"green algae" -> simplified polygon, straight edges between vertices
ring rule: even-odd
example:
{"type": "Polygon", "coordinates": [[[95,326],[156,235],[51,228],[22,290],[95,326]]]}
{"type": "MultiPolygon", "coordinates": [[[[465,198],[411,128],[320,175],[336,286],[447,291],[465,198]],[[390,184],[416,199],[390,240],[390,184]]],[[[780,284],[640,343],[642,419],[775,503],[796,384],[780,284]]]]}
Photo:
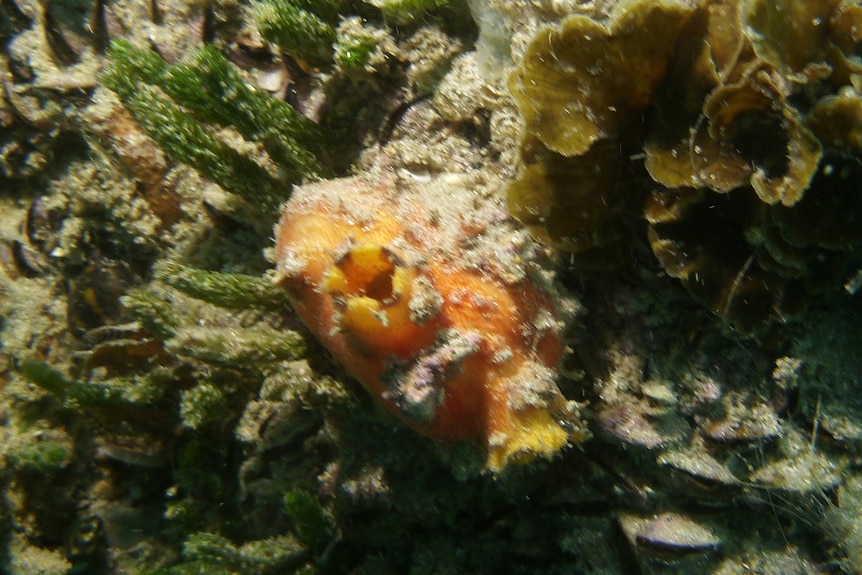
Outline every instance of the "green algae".
{"type": "Polygon", "coordinates": [[[278,361],[295,360],[304,357],[306,350],[303,337],[295,332],[273,329],[262,326],[252,328],[236,329],[229,333],[191,327],[178,330],[174,337],[166,342],[166,349],[180,356],[192,358],[209,363],[243,368],[251,366],[270,365],[278,361]]]}
{"type": "Polygon", "coordinates": [[[71,450],[68,444],[57,442],[48,441],[25,445],[19,445],[7,450],[3,454],[7,465],[15,472],[27,474],[52,474],[66,467],[72,458],[71,450]]]}
{"type": "Polygon", "coordinates": [[[377,47],[377,43],[375,39],[367,35],[357,35],[340,37],[334,49],[334,57],[337,63],[341,66],[348,69],[354,69],[359,68],[365,65],[370,61],[372,54],[377,47]]]}
{"type": "Polygon", "coordinates": [[[203,382],[182,393],[179,406],[181,417],[185,425],[193,429],[199,429],[206,425],[210,425],[217,421],[224,419],[228,412],[227,407],[227,398],[222,390],[211,384],[203,382]]]}
{"type": "Polygon", "coordinates": [[[104,77],[105,84],[117,93],[151,136],[175,159],[194,165],[206,175],[232,191],[239,193],[269,209],[275,209],[282,198],[285,182],[268,172],[260,165],[213,135],[206,123],[234,126],[246,139],[260,142],[268,154],[286,173],[288,180],[327,173],[308,146],[318,147],[324,139],[316,126],[296,113],[294,109],[248,86],[219,51],[206,46],[192,57],[190,63],[169,65],[154,52],[135,48],[130,43],[117,41],[109,52],[112,62],[104,77]]]}
{"type": "Polygon", "coordinates": [[[28,359],[21,362],[19,369],[24,376],[34,383],[56,395],[69,407],[98,408],[115,406],[124,401],[122,394],[116,385],[96,383],[83,383],[71,381],[61,371],[42,361],[32,359],[28,359]]]}
{"type": "Polygon", "coordinates": [[[318,2],[303,0],[264,0],[258,9],[258,16],[261,34],[268,40],[278,45],[286,52],[302,59],[313,65],[325,65],[331,61],[332,47],[336,39],[334,26],[338,11],[345,2],[338,0],[329,0],[318,2]]]}
{"type": "Polygon", "coordinates": [[[122,297],[122,302],[130,316],[141,323],[144,328],[158,338],[167,339],[171,337],[176,333],[176,329],[180,324],[180,320],[171,304],[158,295],[141,289],[135,289],[128,292],[122,297]]]}
{"type": "Polygon", "coordinates": [[[297,544],[296,540],[287,536],[279,536],[263,540],[250,542],[237,547],[221,536],[210,533],[199,533],[192,536],[184,545],[184,554],[198,564],[206,567],[206,573],[213,569],[229,573],[249,573],[257,575],[265,575],[295,571],[301,564],[306,555],[301,545],[297,544]]]}
{"type": "Polygon", "coordinates": [[[283,506],[285,511],[294,522],[294,529],[299,539],[314,549],[323,549],[332,539],[335,526],[333,520],[327,514],[315,496],[302,490],[292,490],[283,495],[283,506]]]}
{"type": "Polygon", "coordinates": [[[283,310],[290,304],[284,291],[274,286],[264,278],[246,275],[211,272],[182,265],[175,262],[161,262],[156,268],[154,277],[192,297],[229,309],[241,309],[251,307],[259,307],[265,309],[283,310]]]}

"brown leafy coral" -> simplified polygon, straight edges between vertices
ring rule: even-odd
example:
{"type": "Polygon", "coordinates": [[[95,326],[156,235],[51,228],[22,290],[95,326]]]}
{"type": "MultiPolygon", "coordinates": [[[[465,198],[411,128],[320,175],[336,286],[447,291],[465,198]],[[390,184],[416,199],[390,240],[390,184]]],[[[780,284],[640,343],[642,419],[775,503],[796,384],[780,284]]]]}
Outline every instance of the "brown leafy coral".
{"type": "Polygon", "coordinates": [[[862,33],[862,6],[839,0],[818,0],[809,2],[752,0],[638,1],[619,4],[606,23],[578,15],[538,31],[509,84],[527,125],[519,175],[508,191],[513,213],[579,262],[598,266],[618,263],[631,249],[636,221],[645,220],[650,248],[668,275],[680,279],[691,294],[746,334],[774,320],[785,320],[800,311],[807,293],[836,285],[858,261],[860,198],[853,190],[860,173],[861,63],[854,51],[862,33]]]}

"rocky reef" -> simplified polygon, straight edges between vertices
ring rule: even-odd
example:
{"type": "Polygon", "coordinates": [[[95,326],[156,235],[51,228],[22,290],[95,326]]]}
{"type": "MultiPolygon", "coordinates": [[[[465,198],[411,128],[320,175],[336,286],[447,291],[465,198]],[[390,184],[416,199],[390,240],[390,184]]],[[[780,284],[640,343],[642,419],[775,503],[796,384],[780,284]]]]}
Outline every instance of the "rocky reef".
{"type": "Polygon", "coordinates": [[[849,574],[862,571],[862,423],[859,240],[859,4],[853,2],[736,0],[209,0],[4,0],[0,2],[0,124],[0,574],[491,574],[849,574]]]}

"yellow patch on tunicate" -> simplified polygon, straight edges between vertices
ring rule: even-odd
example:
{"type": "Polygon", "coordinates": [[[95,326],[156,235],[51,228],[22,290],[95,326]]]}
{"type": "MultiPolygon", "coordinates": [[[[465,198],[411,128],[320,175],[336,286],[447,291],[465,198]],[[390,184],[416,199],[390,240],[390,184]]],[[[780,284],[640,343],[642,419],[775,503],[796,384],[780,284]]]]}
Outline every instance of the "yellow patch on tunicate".
{"type": "Polygon", "coordinates": [[[517,423],[505,438],[501,438],[499,445],[490,444],[487,466],[490,470],[500,470],[509,462],[527,463],[537,457],[548,457],[558,452],[572,439],[571,434],[564,430],[547,411],[531,410],[518,412],[517,423]]]}
{"type": "Polygon", "coordinates": [[[366,244],[352,247],[324,273],[323,289],[333,295],[341,308],[337,326],[366,348],[377,348],[388,345],[390,340],[408,336],[415,326],[411,320],[409,304],[415,272],[399,263],[393,253],[377,245],[366,244]]]}
{"type": "Polygon", "coordinates": [[[331,293],[339,293],[353,296],[364,295],[379,300],[384,300],[392,295],[392,277],[396,264],[391,256],[382,247],[375,245],[361,245],[350,248],[328,271],[324,280],[324,289],[331,293]]]}

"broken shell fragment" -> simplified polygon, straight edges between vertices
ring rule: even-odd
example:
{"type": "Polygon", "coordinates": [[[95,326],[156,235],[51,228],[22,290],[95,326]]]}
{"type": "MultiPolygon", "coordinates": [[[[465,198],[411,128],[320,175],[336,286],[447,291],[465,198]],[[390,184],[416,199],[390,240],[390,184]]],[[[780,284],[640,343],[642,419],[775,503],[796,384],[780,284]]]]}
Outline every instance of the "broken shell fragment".
{"type": "Polygon", "coordinates": [[[534,273],[501,276],[488,263],[499,259],[501,243],[518,252],[517,260],[529,270],[538,271],[540,253],[501,211],[493,199],[475,194],[452,178],[444,177],[397,186],[365,176],[303,186],[294,192],[277,227],[277,284],[287,289],[297,313],[338,360],[388,409],[414,428],[435,438],[478,440],[488,448],[487,467],[497,471],[513,460],[551,455],[585,434],[556,384],[556,368],[564,349],[562,336],[567,308],[551,282],[534,273]],[[459,220],[464,201],[482,222],[459,220]]]}
{"type": "Polygon", "coordinates": [[[780,421],[776,413],[767,402],[758,397],[732,393],[723,398],[724,413],[722,418],[705,422],[701,425],[700,430],[704,437],[719,444],[763,443],[778,436],[780,429],[780,421]]]}
{"type": "Polygon", "coordinates": [[[660,415],[652,414],[644,401],[638,401],[615,404],[607,407],[599,414],[598,421],[603,431],[612,437],[628,445],[639,446],[649,449],[654,449],[666,446],[681,441],[688,430],[684,422],[676,416],[664,414],[660,415]]]}
{"type": "Polygon", "coordinates": [[[672,477],[680,487],[688,492],[698,495],[717,495],[723,493],[735,492],[740,487],[740,482],[725,465],[717,460],[707,450],[691,449],[679,449],[665,452],[660,455],[657,460],[659,464],[668,469],[671,473],[672,477]]]}
{"type": "Polygon", "coordinates": [[[649,517],[641,517],[633,515],[621,515],[618,520],[625,537],[634,548],[646,557],[670,563],[675,563],[693,556],[700,556],[716,551],[721,545],[721,540],[708,528],[701,525],[686,517],[676,513],[663,513],[649,517]]]}

